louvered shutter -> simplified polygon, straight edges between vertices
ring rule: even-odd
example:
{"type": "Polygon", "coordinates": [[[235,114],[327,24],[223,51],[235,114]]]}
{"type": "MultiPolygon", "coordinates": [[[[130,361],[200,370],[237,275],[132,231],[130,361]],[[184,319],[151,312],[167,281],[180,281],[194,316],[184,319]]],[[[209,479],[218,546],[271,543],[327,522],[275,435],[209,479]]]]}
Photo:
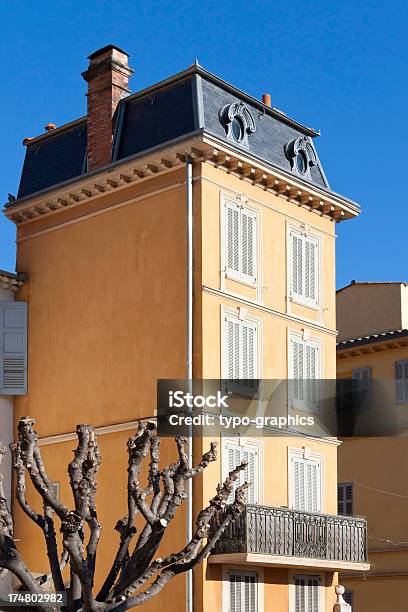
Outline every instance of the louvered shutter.
{"type": "Polygon", "coordinates": [[[396,403],[408,403],[408,360],[395,362],[396,395],[396,403]]]}
{"type": "Polygon", "coordinates": [[[245,379],[252,379],[256,378],[257,372],[256,373],[257,352],[256,324],[244,321],[241,321],[241,329],[242,343],[241,360],[242,366],[240,374],[240,378],[245,379]]]}
{"type": "Polygon", "coordinates": [[[317,346],[309,343],[305,345],[305,372],[304,372],[306,383],[306,400],[310,403],[315,404],[317,397],[317,391],[316,387],[318,383],[317,378],[317,346]]]}
{"type": "Polygon", "coordinates": [[[24,302],[5,302],[0,304],[0,392],[7,395],[20,395],[27,393],[27,304],[24,302]]]}
{"type": "Polygon", "coordinates": [[[353,591],[347,589],[343,595],[343,599],[353,608],[353,591]]]}
{"type": "Polygon", "coordinates": [[[292,346],[292,364],[293,392],[293,399],[302,401],[304,398],[304,387],[303,383],[304,375],[304,346],[302,342],[297,340],[296,338],[291,338],[292,346]]]}
{"type": "Polygon", "coordinates": [[[239,222],[240,212],[238,207],[232,203],[226,203],[226,237],[227,259],[227,267],[229,270],[238,274],[240,272],[239,265],[239,255],[240,241],[239,222]]]}
{"type": "Polygon", "coordinates": [[[241,347],[240,334],[240,322],[237,318],[231,317],[226,317],[226,347],[227,357],[226,355],[227,375],[227,379],[236,379],[240,378],[240,360],[241,352],[240,345],[241,347]]]}
{"type": "Polygon", "coordinates": [[[292,492],[293,508],[297,510],[302,510],[312,512],[320,512],[321,501],[320,498],[321,482],[320,463],[313,459],[304,459],[296,456],[292,458],[292,492]]]}
{"type": "Polygon", "coordinates": [[[252,572],[241,572],[229,571],[229,592],[230,596],[229,607],[229,612],[257,612],[258,608],[257,603],[257,583],[256,574],[252,572]]]}
{"type": "Polygon", "coordinates": [[[308,300],[315,302],[317,298],[317,264],[318,260],[317,251],[317,241],[304,236],[303,242],[304,246],[304,297],[308,300]]]}
{"type": "Polygon", "coordinates": [[[344,516],[353,516],[353,487],[352,483],[338,483],[338,514],[344,516]]]}
{"type": "Polygon", "coordinates": [[[359,368],[352,371],[353,389],[353,408],[357,410],[363,410],[368,409],[370,405],[371,369],[369,368],[359,368]]]}
{"type": "Polygon", "coordinates": [[[241,232],[241,271],[243,279],[252,282],[256,282],[256,215],[246,209],[241,209],[240,222],[241,232]]]}
{"type": "Polygon", "coordinates": [[[224,479],[234,469],[244,461],[248,464],[240,473],[234,484],[234,488],[229,498],[229,504],[233,501],[235,494],[235,490],[240,486],[246,482],[251,483],[246,493],[246,498],[248,503],[253,504],[258,502],[258,453],[257,448],[248,446],[242,446],[232,443],[225,444],[225,454],[226,460],[224,466],[224,479]]]}
{"type": "Polygon", "coordinates": [[[291,247],[292,269],[292,293],[298,296],[303,296],[303,243],[302,236],[292,231],[291,238],[291,247]]]}
{"type": "Polygon", "coordinates": [[[319,577],[306,575],[307,576],[295,576],[294,580],[295,586],[295,612],[319,612],[319,577]]]}

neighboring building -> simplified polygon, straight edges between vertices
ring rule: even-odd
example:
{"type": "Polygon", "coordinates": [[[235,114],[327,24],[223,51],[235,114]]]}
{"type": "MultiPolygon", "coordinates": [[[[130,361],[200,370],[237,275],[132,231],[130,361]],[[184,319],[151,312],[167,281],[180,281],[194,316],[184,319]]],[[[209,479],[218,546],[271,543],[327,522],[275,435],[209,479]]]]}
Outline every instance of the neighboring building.
{"type": "MultiPolygon", "coordinates": [[[[77,422],[89,422],[97,426],[103,459],[97,500],[104,529],[98,559],[97,581],[111,564],[115,520],[123,515],[126,473],[126,442],[138,418],[155,414],[157,378],[186,378],[188,332],[187,297],[193,288],[193,378],[261,378],[268,379],[335,378],[335,222],[358,216],[359,206],[330,190],[313,143],[317,133],[196,66],[128,97],[128,55],[112,45],[92,54],[84,77],[88,83],[88,116],[25,141],[27,149],[17,200],[6,206],[6,214],[17,226],[17,267],[30,275],[19,296],[29,301],[29,395],[17,399],[15,419],[27,414],[37,418],[45,458],[65,500],[70,498],[65,476],[77,422]],[[188,287],[186,248],[187,206],[191,191],[193,210],[194,287],[188,287]]],[[[227,471],[244,456],[250,463],[252,486],[245,521],[249,531],[232,544],[224,537],[213,556],[194,572],[194,611],[253,612],[271,611],[332,612],[339,569],[365,570],[365,522],[336,518],[337,439],[282,435],[223,440],[218,463],[209,465],[202,480],[194,483],[194,514],[201,509],[227,471]],[[250,544],[249,535],[254,519],[258,525],[257,538],[250,544]]],[[[16,511],[17,534],[29,565],[44,571],[37,530],[16,511]]],[[[143,609],[154,610],[171,600],[174,609],[185,609],[186,579],[180,576],[143,609]]],[[[317,410],[317,397],[288,396],[285,385],[284,406],[291,412],[317,410]]],[[[176,550],[185,543],[185,507],[174,525],[167,547],[176,550]]],[[[194,440],[195,460],[202,454],[204,441],[194,440]]],[[[173,445],[165,443],[163,461],[174,455],[173,445]]]]}
{"type": "MultiPolygon", "coordinates": [[[[26,393],[27,369],[27,313],[26,302],[15,301],[15,294],[23,284],[24,276],[0,270],[0,496],[5,496],[10,508],[11,498],[11,483],[12,465],[9,447],[13,440],[13,396],[26,393]]],[[[0,594],[10,591],[10,576],[0,577],[0,594]]]]}
{"type": "MultiPolygon", "coordinates": [[[[365,422],[374,426],[373,436],[345,438],[339,450],[338,475],[339,513],[346,515],[364,515],[368,522],[368,546],[371,571],[357,575],[343,574],[341,580],[348,590],[356,612],[382,612],[389,609],[406,610],[406,594],[408,586],[408,530],[407,526],[408,480],[405,476],[408,470],[408,441],[406,434],[408,407],[408,285],[402,282],[387,283],[353,282],[337,292],[337,316],[339,335],[337,350],[337,373],[339,378],[352,378],[367,393],[356,419],[358,425],[365,422]]],[[[367,426],[364,431],[371,432],[367,426]]]]}

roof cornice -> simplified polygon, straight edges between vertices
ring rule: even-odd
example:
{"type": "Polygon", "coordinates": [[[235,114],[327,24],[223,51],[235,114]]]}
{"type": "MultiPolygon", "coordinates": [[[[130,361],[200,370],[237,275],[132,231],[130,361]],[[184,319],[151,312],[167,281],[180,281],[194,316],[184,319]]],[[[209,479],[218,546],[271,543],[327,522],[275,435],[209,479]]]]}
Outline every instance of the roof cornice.
{"type": "Polygon", "coordinates": [[[376,353],[399,348],[408,348],[408,329],[403,329],[373,334],[369,336],[351,339],[337,343],[337,359],[343,359],[358,356],[364,354],[376,353]]]}
{"type": "Polygon", "coordinates": [[[4,212],[6,216],[18,225],[28,223],[39,217],[55,214],[68,207],[76,206],[96,198],[109,191],[126,188],[130,183],[145,181],[152,177],[171,171],[184,163],[188,156],[195,162],[209,163],[239,177],[239,178],[283,197],[290,202],[334,221],[338,221],[357,216],[360,210],[357,204],[330,191],[318,187],[243,151],[199,130],[191,134],[137,155],[119,161],[97,170],[6,205],[4,212]]]}
{"type": "Polygon", "coordinates": [[[24,274],[16,274],[1,270],[0,271],[0,288],[13,291],[13,292],[17,292],[27,279],[24,274]]]}

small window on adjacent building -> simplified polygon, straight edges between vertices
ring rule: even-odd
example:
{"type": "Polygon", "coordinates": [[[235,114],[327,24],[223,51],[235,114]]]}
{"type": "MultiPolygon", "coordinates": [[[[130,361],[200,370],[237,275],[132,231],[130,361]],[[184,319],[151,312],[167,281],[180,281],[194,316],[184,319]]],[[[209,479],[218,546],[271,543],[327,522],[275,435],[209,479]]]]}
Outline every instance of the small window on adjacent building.
{"type": "Polygon", "coordinates": [[[243,462],[247,464],[244,470],[241,471],[239,477],[235,482],[233,491],[230,496],[229,503],[233,501],[235,494],[235,490],[240,486],[246,482],[251,483],[246,494],[246,499],[249,504],[255,504],[259,502],[258,491],[259,493],[259,447],[256,445],[240,445],[239,442],[225,442],[223,448],[223,481],[230,472],[243,462]]]}
{"type": "Polygon", "coordinates": [[[395,375],[396,397],[396,403],[408,403],[408,360],[403,360],[395,363],[395,375]]]}
{"type": "Polygon", "coordinates": [[[320,612],[319,592],[320,578],[319,576],[309,575],[300,575],[294,576],[295,592],[295,605],[294,612],[320,612]]]}
{"type": "Polygon", "coordinates": [[[322,485],[321,480],[322,476],[321,463],[320,459],[316,457],[305,458],[298,453],[292,451],[290,454],[290,480],[292,503],[292,509],[317,513],[321,511],[321,495],[322,485]]]}
{"type": "Polygon", "coordinates": [[[319,345],[317,341],[311,340],[304,340],[299,334],[291,333],[289,340],[289,400],[293,407],[315,411],[318,407],[319,395],[320,362],[319,355],[319,345]]]}
{"type": "Polygon", "coordinates": [[[353,487],[352,483],[338,483],[338,514],[344,516],[353,516],[353,487]]]}
{"type": "Polygon", "coordinates": [[[371,369],[367,367],[363,368],[359,368],[352,371],[352,377],[353,383],[352,387],[353,395],[353,410],[359,411],[360,410],[367,410],[371,404],[371,369]]]}
{"type": "Polygon", "coordinates": [[[228,612],[258,612],[258,587],[257,574],[254,572],[250,572],[231,570],[229,572],[229,607],[228,612]]]}
{"type": "Polygon", "coordinates": [[[353,591],[351,590],[346,590],[344,594],[343,593],[343,598],[354,610],[353,605],[353,591]]]}
{"type": "Polygon", "coordinates": [[[227,201],[225,205],[225,248],[226,272],[227,276],[246,283],[255,284],[257,279],[257,246],[256,213],[246,207],[238,206],[234,201],[227,201]]]}
{"type": "Polygon", "coordinates": [[[319,243],[317,238],[305,235],[299,231],[291,229],[289,239],[289,257],[290,265],[289,269],[290,281],[290,298],[294,301],[298,302],[307,306],[318,307],[319,267],[319,243]]]}

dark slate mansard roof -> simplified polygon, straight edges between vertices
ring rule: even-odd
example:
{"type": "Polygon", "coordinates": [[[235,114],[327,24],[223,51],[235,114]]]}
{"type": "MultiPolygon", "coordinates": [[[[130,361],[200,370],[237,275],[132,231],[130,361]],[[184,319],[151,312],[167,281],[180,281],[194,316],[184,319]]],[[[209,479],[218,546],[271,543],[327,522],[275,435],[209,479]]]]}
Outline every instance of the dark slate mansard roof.
{"type": "MultiPolygon", "coordinates": [[[[238,150],[254,156],[264,163],[292,173],[290,162],[285,155],[285,147],[291,140],[306,136],[311,140],[319,133],[290,119],[280,111],[272,109],[203,69],[195,64],[187,70],[138,93],[129,96],[120,102],[115,117],[116,124],[113,142],[113,163],[168,144],[178,139],[184,139],[201,132],[213,136],[238,150]],[[245,146],[227,139],[225,128],[220,121],[219,112],[222,107],[241,100],[251,112],[256,128],[248,137],[248,144],[245,146]]],[[[34,139],[28,143],[17,199],[21,199],[86,174],[86,116],[34,139]]],[[[313,184],[324,189],[330,189],[317,156],[317,164],[311,168],[310,178],[313,184]]]]}

